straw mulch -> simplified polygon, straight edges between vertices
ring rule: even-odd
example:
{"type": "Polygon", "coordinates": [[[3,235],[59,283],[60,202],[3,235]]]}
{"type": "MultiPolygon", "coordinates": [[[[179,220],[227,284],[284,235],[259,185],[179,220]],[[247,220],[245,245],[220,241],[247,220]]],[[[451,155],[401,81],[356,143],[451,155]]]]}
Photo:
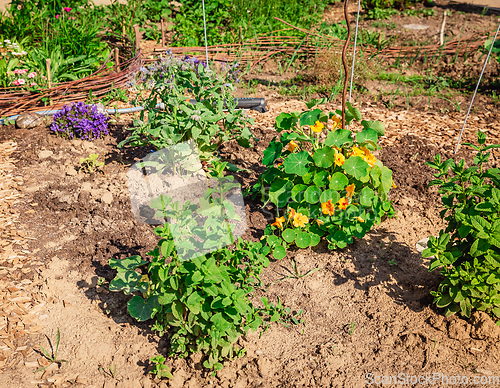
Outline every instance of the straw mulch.
{"type": "Polygon", "coordinates": [[[25,245],[31,239],[20,228],[18,221],[18,213],[16,206],[21,200],[23,196],[22,191],[23,179],[15,176],[13,172],[15,167],[12,155],[16,148],[16,143],[10,142],[0,143],[0,374],[7,369],[12,368],[34,352],[30,344],[30,334],[35,333],[41,328],[35,324],[38,313],[46,302],[41,302],[41,297],[37,292],[37,288],[42,282],[38,277],[39,268],[42,263],[31,261],[29,251],[25,249],[25,245]]]}

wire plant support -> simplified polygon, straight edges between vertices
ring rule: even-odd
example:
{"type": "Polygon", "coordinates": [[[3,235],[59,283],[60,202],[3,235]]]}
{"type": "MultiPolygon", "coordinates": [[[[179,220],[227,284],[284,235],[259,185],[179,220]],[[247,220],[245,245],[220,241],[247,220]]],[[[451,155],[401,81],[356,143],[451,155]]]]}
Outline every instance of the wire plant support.
{"type": "Polygon", "coordinates": [[[463,126],[460,133],[454,153],[455,154],[456,154],[460,145],[460,143],[469,115],[473,105],[474,100],[476,95],[487,64],[492,51],[493,47],[498,35],[500,28],[500,24],[499,24],[492,42],[488,53],[486,58],[477,84],[468,109],[464,122],[463,126]]]}

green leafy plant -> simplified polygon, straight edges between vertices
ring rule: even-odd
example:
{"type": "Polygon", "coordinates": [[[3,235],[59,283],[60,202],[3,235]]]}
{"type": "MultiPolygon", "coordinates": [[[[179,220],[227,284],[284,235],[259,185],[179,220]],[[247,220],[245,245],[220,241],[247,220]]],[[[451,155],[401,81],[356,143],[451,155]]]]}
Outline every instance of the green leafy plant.
{"type": "Polygon", "coordinates": [[[57,356],[58,356],[58,352],[60,341],[60,333],[59,328],[57,328],[57,332],[55,348],[52,345],[49,339],[49,343],[51,346],[51,351],[50,355],[49,352],[42,347],[40,346],[44,356],[45,356],[50,363],[50,364],[37,370],[35,373],[45,370],[49,365],[54,363],[59,364],[64,363],[62,362],[70,363],[66,360],[59,360],[57,356]]]}
{"type": "Polygon", "coordinates": [[[422,253],[424,257],[433,257],[428,271],[439,269],[444,278],[436,291],[431,292],[437,307],[444,308],[447,316],[460,312],[461,316],[470,317],[472,310],[486,311],[500,325],[500,277],[499,273],[500,263],[500,169],[496,168],[485,169],[484,164],[488,161],[491,149],[500,148],[498,144],[486,145],[486,134],[478,130],[478,146],[470,143],[463,143],[478,152],[473,159],[473,165],[467,168],[463,159],[457,163],[452,158],[442,162],[440,155],[436,155],[433,162],[427,162],[428,166],[439,171],[434,175],[437,179],[429,182],[429,186],[438,185],[444,208],[440,215],[447,223],[447,227],[439,232],[439,237],[430,236],[426,249],[422,253]]]}
{"type": "Polygon", "coordinates": [[[105,164],[104,159],[104,154],[103,156],[103,160],[102,162],[98,162],[99,155],[94,153],[91,153],[88,158],[82,158],[80,159],[81,169],[90,173],[93,173],[96,169],[100,167],[104,167],[105,164]]]}
{"type": "Polygon", "coordinates": [[[140,119],[136,121],[133,134],[119,144],[119,148],[128,143],[134,146],[151,146],[158,150],[192,139],[196,142],[201,160],[211,160],[219,146],[225,142],[236,139],[240,145],[247,147],[252,146],[250,141],[253,137],[248,127],[254,121],[242,111],[235,109],[237,103],[233,94],[235,88],[231,79],[212,70],[205,64],[196,60],[188,58],[184,60],[169,54],[161,62],[150,67],[141,69],[142,74],[151,74],[153,78],[147,81],[154,85],[150,95],[142,105],[147,108],[140,113],[140,119]],[[162,104],[161,109],[157,105],[162,104]]]}
{"type": "Polygon", "coordinates": [[[308,105],[309,110],[304,112],[282,113],[276,118],[275,129],[283,134],[278,138],[274,138],[264,152],[262,163],[267,167],[251,190],[254,197],[260,194],[264,206],[270,203],[275,206],[276,213],[275,222],[265,228],[263,240],[272,250],[273,258],[278,259],[285,257],[287,248],[292,245],[302,248],[317,245],[325,235],[330,249],[343,248],[353,241],[353,237],[361,238],[385,215],[393,216],[394,210],[387,194],[393,185],[392,172],[370,152],[378,149],[378,137],[384,133],[384,125],[376,121],[361,121],[360,111],[349,104],[346,119],[347,126],[354,120],[360,121],[364,128],[357,134],[347,129],[336,128],[340,120],[341,111],[326,113],[314,107],[325,100],[312,100],[308,105]]]}
{"type": "Polygon", "coordinates": [[[99,371],[103,373],[105,375],[109,375],[112,379],[116,378],[117,372],[117,365],[115,364],[113,369],[110,364],[107,369],[106,369],[101,366],[99,367],[99,371]]]}
{"type": "Polygon", "coordinates": [[[207,368],[218,370],[222,368],[222,361],[226,358],[243,355],[246,350],[237,348],[236,342],[240,336],[261,326],[263,310],[254,307],[249,298],[255,291],[254,287],[262,285],[258,274],[270,263],[266,256],[270,250],[259,243],[246,242],[240,239],[235,241],[232,233],[233,225],[222,220],[238,220],[233,207],[224,196],[234,188],[231,177],[221,178],[225,165],[219,164],[211,175],[220,179],[217,189],[208,189],[199,204],[173,202],[171,197],[161,196],[153,201],[151,206],[157,209],[157,217],[169,218],[169,223],[156,228],[155,232],[161,237],[157,247],[147,254],[152,258],[149,263],[137,255],[121,260],[110,259],[110,266],[117,270],[117,276],[110,282],[109,291],[122,291],[128,295],[136,293],[128,303],[128,310],[131,316],[140,321],[156,318],[153,329],[161,335],[167,333],[171,344],[170,356],[184,357],[191,353],[204,352],[208,356],[203,365],[207,368]],[[135,269],[148,265],[146,274],[139,274],[135,269]],[[234,244],[234,249],[229,249],[226,244],[234,244]]]}
{"type": "Polygon", "coordinates": [[[165,365],[166,360],[164,356],[160,355],[156,355],[156,356],[151,358],[150,360],[153,364],[154,365],[154,369],[150,371],[150,373],[155,375],[160,379],[165,377],[170,379],[173,378],[170,369],[167,365],[165,365]]]}

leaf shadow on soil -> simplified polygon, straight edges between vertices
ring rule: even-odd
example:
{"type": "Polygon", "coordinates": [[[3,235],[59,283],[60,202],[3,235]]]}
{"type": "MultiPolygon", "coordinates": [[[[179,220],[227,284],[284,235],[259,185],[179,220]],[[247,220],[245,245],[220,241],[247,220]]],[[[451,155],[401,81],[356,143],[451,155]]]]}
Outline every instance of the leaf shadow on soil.
{"type": "Polygon", "coordinates": [[[354,244],[344,250],[345,260],[350,262],[355,267],[347,266],[341,270],[343,277],[337,277],[333,284],[339,285],[353,280],[355,288],[365,291],[368,297],[370,294],[369,290],[375,287],[395,300],[396,304],[406,306],[416,312],[422,311],[428,306],[432,304],[431,290],[437,288],[440,281],[438,272],[428,273],[428,259],[423,259],[421,255],[405,243],[397,240],[396,235],[383,228],[374,229],[363,239],[356,240],[354,244]]]}

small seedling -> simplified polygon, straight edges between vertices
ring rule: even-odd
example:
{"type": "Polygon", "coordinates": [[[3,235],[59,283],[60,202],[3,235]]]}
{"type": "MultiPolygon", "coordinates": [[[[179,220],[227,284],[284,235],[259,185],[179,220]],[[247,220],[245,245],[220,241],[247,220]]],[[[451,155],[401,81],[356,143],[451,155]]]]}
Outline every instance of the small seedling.
{"type": "Polygon", "coordinates": [[[97,281],[97,286],[101,286],[101,287],[105,284],[106,280],[104,277],[99,277],[97,281]]]}
{"type": "Polygon", "coordinates": [[[151,358],[150,361],[154,364],[154,368],[150,373],[155,375],[160,379],[164,377],[171,379],[173,377],[170,371],[170,369],[165,363],[166,360],[164,356],[160,355],[151,358]]]}
{"type": "Polygon", "coordinates": [[[52,346],[52,345],[49,338],[48,340],[51,347],[51,354],[48,353],[44,348],[40,346],[44,356],[50,361],[49,365],[48,365],[37,370],[35,373],[37,373],[44,370],[50,365],[54,363],[59,364],[64,363],[62,362],[70,363],[66,360],[58,360],[57,355],[60,342],[60,332],[58,327],[57,329],[56,343],[55,350],[52,346]]]}
{"type": "Polygon", "coordinates": [[[356,324],[356,322],[352,323],[351,323],[348,325],[349,329],[349,335],[352,336],[354,332],[354,328],[356,324]]]}
{"type": "Polygon", "coordinates": [[[390,266],[397,265],[397,262],[393,259],[389,260],[388,262],[390,266]]]}
{"type": "Polygon", "coordinates": [[[1,116],[0,119],[3,123],[5,125],[10,125],[15,124],[15,120],[9,119],[9,118],[5,116],[1,116]]]}
{"type": "Polygon", "coordinates": [[[108,375],[114,379],[116,377],[116,373],[117,365],[115,364],[113,369],[110,364],[108,367],[108,370],[105,369],[101,366],[99,366],[99,371],[104,374],[107,375],[108,375]]]}
{"type": "Polygon", "coordinates": [[[103,167],[103,173],[104,171],[105,162],[104,151],[103,153],[103,160],[102,162],[98,162],[99,155],[94,153],[92,154],[87,158],[81,158],[80,161],[81,166],[82,170],[84,170],[90,173],[93,173],[97,168],[102,167],[103,167]]]}

